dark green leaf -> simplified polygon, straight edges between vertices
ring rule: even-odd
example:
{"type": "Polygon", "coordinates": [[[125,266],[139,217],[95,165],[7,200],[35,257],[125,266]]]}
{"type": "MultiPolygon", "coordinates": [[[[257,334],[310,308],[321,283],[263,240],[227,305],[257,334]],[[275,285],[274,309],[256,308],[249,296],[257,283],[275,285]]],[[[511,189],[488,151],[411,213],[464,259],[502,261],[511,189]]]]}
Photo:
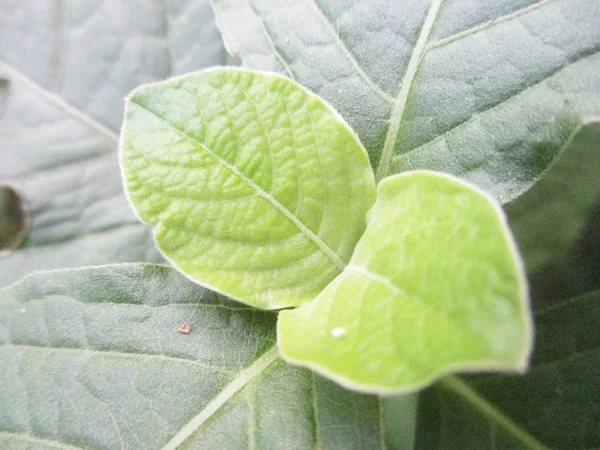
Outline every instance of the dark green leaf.
{"type": "Polygon", "coordinates": [[[12,84],[0,118],[0,182],[7,181],[22,193],[32,215],[31,232],[22,248],[0,261],[0,286],[14,281],[34,270],[107,263],[162,260],[157,252],[149,230],[137,222],[125,200],[117,162],[117,131],[122,119],[124,96],[140,83],[162,79],[174,74],[228,62],[209,1],[205,0],[154,0],[143,2],[98,2],[87,0],[70,3],[55,1],[30,3],[9,0],[0,2],[0,79],[5,80],[0,87],[0,97],[4,98],[7,84],[12,84]]]}
{"type": "Polygon", "coordinates": [[[591,449],[600,447],[600,390],[597,385],[600,378],[600,291],[594,291],[546,310],[536,316],[537,344],[532,368],[526,376],[478,376],[462,381],[454,379],[447,383],[443,382],[426,391],[421,397],[419,407],[418,448],[461,449],[465,448],[490,449],[498,448],[515,449],[540,448],[535,441],[556,449],[591,449]]]}
{"type": "Polygon", "coordinates": [[[369,153],[380,179],[394,172],[423,168],[448,172],[466,178],[505,201],[515,198],[533,184],[577,127],[600,112],[600,0],[505,0],[494,2],[470,2],[431,0],[403,2],[393,6],[386,0],[348,2],[316,0],[297,2],[290,0],[214,0],[218,23],[229,50],[239,56],[246,67],[284,72],[331,102],[357,131],[369,153]]]}
{"type": "Polygon", "coordinates": [[[55,93],[64,101],[76,107],[113,130],[118,130],[122,120],[124,96],[140,84],[205,67],[227,63],[228,59],[214,21],[214,16],[209,0],[157,0],[117,2],[100,2],[86,0],[70,3],[51,1],[31,3],[14,0],[5,0],[0,5],[0,28],[2,32],[0,43],[0,58],[44,89],[55,93]]]}
{"type": "Polygon", "coordinates": [[[185,279],[174,270],[161,266],[124,264],[86,269],[45,272],[27,278],[17,284],[0,291],[0,445],[4,448],[91,448],[149,449],[154,448],[256,449],[317,448],[325,450],[383,448],[379,398],[349,392],[307,371],[288,366],[279,359],[274,343],[275,314],[249,308],[203,289],[185,279]],[[178,328],[187,319],[192,331],[187,335],[178,332],[178,328]]]}
{"type": "Polygon", "coordinates": [[[10,283],[35,270],[92,264],[146,260],[155,261],[160,260],[149,231],[136,220],[123,194],[116,152],[116,135],[106,128],[86,118],[52,95],[8,69],[12,82],[5,113],[0,117],[0,135],[7,150],[0,152],[0,179],[8,180],[18,191],[26,203],[31,217],[31,228],[26,241],[19,250],[0,260],[0,286],[10,283]]]}
{"type": "Polygon", "coordinates": [[[600,281],[597,271],[599,250],[596,238],[585,236],[598,228],[599,220],[595,211],[600,204],[600,121],[594,121],[584,126],[576,132],[548,170],[534,187],[516,200],[506,205],[506,210],[530,275],[536,309],[549,305],[556,299],[560,299],[598,288],[600,281]]]}

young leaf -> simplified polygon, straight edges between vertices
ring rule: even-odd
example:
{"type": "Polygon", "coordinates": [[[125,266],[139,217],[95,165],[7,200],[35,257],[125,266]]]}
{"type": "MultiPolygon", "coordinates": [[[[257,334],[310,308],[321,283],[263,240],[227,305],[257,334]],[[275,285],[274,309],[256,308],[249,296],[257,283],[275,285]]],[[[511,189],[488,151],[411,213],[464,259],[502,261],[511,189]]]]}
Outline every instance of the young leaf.
{"type": "Polygon", "coordinates": [[[523,268],[500,207],[490,197],[472,186],[450,176],[426,171],[416,171],[391,177],[379,183],[377,202],[369,213],[367,229],[357,245],[349,265],[313,302],[296,309],[281,312],[278,325],[278,340],[281,353],[287,361],[308,367],[353,389],[383,393],[415,390],[450,372],[468,370],[502,370],[523,372],[527,367],[532,343],[532,329],[523,268]]]}
{"type": "Polygon", "coordinates": [[[156,244],[166,257],[187,276],[205,286],[252,305],[264,308],[279,308],[298,305],[312,299],[343,269],[364,229],[365,215],[374,200],[375,191],[372,171],[366,153],[358,139],[338,114],[318,97],[286,78],[277,75],[230,68],[215,68],[139,88],[128,97],[120,147],[122,167],[126,190],[136,212],[145,223],[155,225],[156,244]]]}
{"type": "Polygon", "coordinates": [[[417,449],[448,448],[463,448],[492,449],[502,448],[521,449],[595,449],[600,447],[600,391],[598,387],[600,368],[600,290],[567,301],[536,314],[536,349],[530,371],[526,376],[514,377],[494,375],[469,377],[463,381],[453,379],[451,383],[442,382],[425,391],[420,398],[417,449]]]}
{"type": "Polygon", "coordinates": [[[379,179],[391,173],[423,168],[451,173],[467,179],[503,201],[508,201],[528,189],[549,164],[573,131],[590,117],[600,115],[600,27],[598,23],[600,4],[597,0],[506,0],[494,2],[419,0],[390,4],[389,0],[350,1],[240,0],[213,0],[219,27],[228,50],[240,57],[244,66],[254,69],[279,71],[294,79],[331,103],[357,132],[368,151],[379,179]]]}
{"type": "Polygon", "coordinates": [[[125,264],[84,269],[38,273],[0,292],[0,448],[100,448],[153,449],[163,448],[244,449],[319,448],[325,450],[383,449],[379,398],[347,391],[307,371],[292,367],[279,360],[274,343],[274,314],[245,307],[190,283],[174,270],[161,266],[125,264]],[[183,320],[188,318],[198,303],[190,335],[182,335],[177,330],[183,320]]]}

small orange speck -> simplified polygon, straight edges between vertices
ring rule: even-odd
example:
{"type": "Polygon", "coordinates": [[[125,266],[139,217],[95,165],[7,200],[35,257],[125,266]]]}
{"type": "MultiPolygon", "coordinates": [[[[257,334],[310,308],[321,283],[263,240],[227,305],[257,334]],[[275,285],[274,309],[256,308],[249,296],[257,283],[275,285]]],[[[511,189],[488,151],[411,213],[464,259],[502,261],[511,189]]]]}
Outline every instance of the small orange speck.
{"type": "Polygon", "coordinates": [[[184,322],[182,326],[178,329],[179,332],[183,334],[189,334],[191,330],[189,324],[186,322],[184,322]]]}

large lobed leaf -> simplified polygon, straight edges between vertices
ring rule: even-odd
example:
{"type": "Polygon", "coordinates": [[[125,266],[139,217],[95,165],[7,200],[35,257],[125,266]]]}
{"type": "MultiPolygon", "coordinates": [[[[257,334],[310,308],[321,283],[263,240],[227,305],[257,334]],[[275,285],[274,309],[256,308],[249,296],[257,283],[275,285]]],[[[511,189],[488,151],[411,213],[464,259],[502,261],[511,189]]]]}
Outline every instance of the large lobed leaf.
{"type": "Polygon", "coordinates": [[[274,343],[275,314],[245,307],[187,281],[174,270],[161,266],[125,264],[93,268],[39,273],[0,292],[0,448],[121,448],[126,449],[179,448],[274,449],[319,448],[324,450],[382,448],[381,407],[379,398],[350,392],[307,371],[291,367],[279,360],[274,343]],[[177,329],[196,307],[189,335],[179,334],[177,329]]]}
{"type": "Polygon", "coordinates": [[[240,57],[244,66],[255,69],[279,71],[296,80],[332,103],[357,132],[369,152],[379,179],[391,173],[421,168],[448,172],[468,179],[504,202],[515,198],[534,183],[578,126],[600,113],[600,0],[509,0],[495,1],[418,0],[391,5],[387,0],[363,0],[352,2],[311,0],[299,2],[290,0],[214,0],[218,23],[228,49],[240,57]]]}
{"type": "Polygon", "coordinates": [[[366,213],[374,201],[375,191],[373,175],[366,152],[351,129],[333,110],[318,97],[286,78],[277,75],[230,68],[214,68],[136,89],[128,98],[120,145],[121,161],[126,190],[136,212],[145,223],[155,225],[156,244],[166,257],[185,274],[205,286],[255,306],[270,309],[295,306],[311,300],[343,269],[364,229],[366,213]]]}
{"type": "Polygon", "coordinates": [[[155,249],[150,231],[137,222],[127,205],[122,190],[117,160],[117,131],[122,119],[122,98],[140,83],[158,80],[177,73],[229,62],[214,21],[214,16],[208,0],[130,1],[82,1],[67,3],[56,0],[43,0],[31,3],[9,0],[0,2],[0,111],[0,140],[0,182],[7,182],[20,193],[31,213],[31,231],[23,246],[7,258],[0,259],[0,286],[12,282],[34,270],[116,262],[163,260],[155,249]]]}
{"type": "Polygon", "coordinates": [[[56,93],[61,99],[113,130],[118,130],[122,120],[122,102],[125,95],[140,84],[205,67],[227,63],[228,59],[214,21],[214,16],[209,0],[138,0],[123,2],[115,0],[100,2],[84,0],[68,4],[57,0],[42,0],[30,3],[13,0],[4,0],[0,6],[0,58],[45,90],[56,93]]]}

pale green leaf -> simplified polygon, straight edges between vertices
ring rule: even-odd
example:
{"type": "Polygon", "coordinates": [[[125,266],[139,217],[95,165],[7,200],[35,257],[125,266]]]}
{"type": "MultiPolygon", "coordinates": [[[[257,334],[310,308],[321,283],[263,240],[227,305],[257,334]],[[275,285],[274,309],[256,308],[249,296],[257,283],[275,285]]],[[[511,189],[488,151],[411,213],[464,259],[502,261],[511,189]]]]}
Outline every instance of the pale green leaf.
{"type": "Polygon", "coordinates": [[[595,291],[560,304],[536,314],[536,349],[530,371],[527,375],[516,377],[494,375],[470,377],[462,381],[452,379],[450,383],[442,382],[425,391],[420,397],[417,449],[525,449],[596,449],[600,447],[600,391],[597,386],[600,375],[600,291],[595,291]]]}
{"type": "Polygon", "coordinates": [[[123,2],[83,0],[75,2],[44,0],[29,2],[8,0],[0,2],[0,166],[0,182],[7,182],[21,193],[31,212],[31,232],[22,247],[0,262],[0,286],[15,281],[31,271],[116,262],[153,261],[163,260],[155,248],[151,232],[137,221],[126,202],[117,161],[117,132],[122,120],[124,96],[137,85],[187,71],[229,62],[216,26],[209,0],[139,0],[123,2]]]}
{"type": "Polygon", "coordinates": [[[252,72],[240,69],[215,68],[139,88],[128,97],[120,149],[126,192],[142,221],[154,225],[157,245],[164,255],[187,276],[205,286],[255,306],[272,309],[298,305],[311,300],[344,268],[365,226],[365,215],[374,201],[375,191],[373,176],[366,152],[352,131],[340,117],[318,97],[286,78],[273,74],[252,72]]]}
{"type": "Polygon", "coordinates": [[[469,1],[417,0],[395,3],[384,0],[311,0],[300,2],[293,0],[213,0],[218,24],[228,49],[240,57],[244,66],[254,69],[279,71],[296,80],[330,102],[357,132],[368,151],[379,180],[391,173],[421,168],[448,172],[469,180],[503,201],[511,200],[529,188],[550,163],[575,129],[590,118],[600,114],[600,0],[527,0],[469,1]]]}
{"type": "Polygon", "coordinates": [[[532,329],[523,268],[502,212],[496,202],[474,187],[450,176],[426,171],[417,171],[387,178],[379,184],[376,204],[369,213],[367,229],[357,245],[349,265],[315,300],[296,309],[281,311],[278,326],[279,349],[286,360],[310,368],[347,386],[358,390],[383,393],[415,390],[450,372],[472,370],[502,370],[523,372],[527,367],[532,344],[532,329]]]}
{"type": "Polygon", "coordinates": [[[186,280],[174,270],[161,266],[126,264],[93,268],[39,273],[0,292],[0,448],[108,448],[137,449],[169,448],[238,449],[284,449],[317,448],[325,450],[383,448],[379,398],[347,391],[307,371],[292,367],[279,360],[274,343],[274,314],[245,307],[208,291],[186,280]],[[185,319],[190,321],[191,333],[187,336],[176,331],[185,319]]]}
{"type": "Polygon", "coordinates": [[[25,237],[29,227],[30,219],[27,207],[21,197],[15,189],[8,185],[0,184],[0,257],[6,256],[21,244],[22,241],[25,237]]]}

